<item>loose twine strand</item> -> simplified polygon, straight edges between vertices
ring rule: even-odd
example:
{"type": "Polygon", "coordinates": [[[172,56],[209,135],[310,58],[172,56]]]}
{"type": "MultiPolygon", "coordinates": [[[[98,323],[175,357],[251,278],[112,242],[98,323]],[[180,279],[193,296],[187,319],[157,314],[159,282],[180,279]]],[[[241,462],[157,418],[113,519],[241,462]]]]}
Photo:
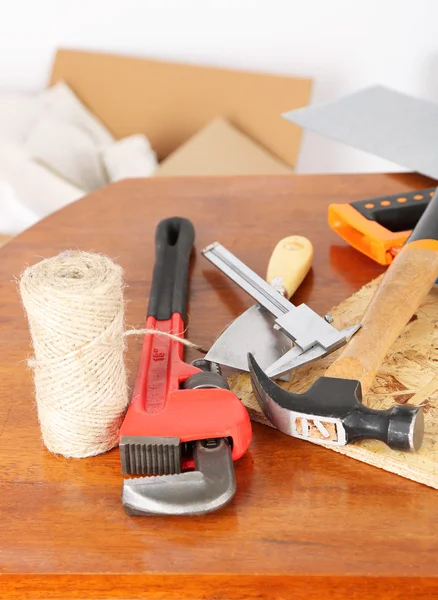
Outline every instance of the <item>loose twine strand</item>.
{"type": "Polygon", "coordinates": [[[85,252],[71,251],[42,261],[26,269],[20,278],[19,289],[28,320],[34,353],[28,364],[33,369],[38,417],[44,443],[51,452],[77,458],[92,456],[106,451],[117,445],[119,429],[129,401],[124,356],[127,336],[154,334],[163,335],[199,351],[206,352],[201,347],[176,335],[149,329],[124,329],[123,273],[122,268],[106,256],[85,252]]]}
{"type": "Polygon", "coordinates": [[[151,334],[152,335],[160,335],[168,338],[178,342],[185,346],[189,347],[199,352],[206,354],[209,351],[203,347],[188,340],[184,338],[180,337],[187,330],[185,330],[179,334],[171,334],[164,332],[145,328],[147,329],[129,329],[124,332],[125,337],[143,335],[151,334]]]}

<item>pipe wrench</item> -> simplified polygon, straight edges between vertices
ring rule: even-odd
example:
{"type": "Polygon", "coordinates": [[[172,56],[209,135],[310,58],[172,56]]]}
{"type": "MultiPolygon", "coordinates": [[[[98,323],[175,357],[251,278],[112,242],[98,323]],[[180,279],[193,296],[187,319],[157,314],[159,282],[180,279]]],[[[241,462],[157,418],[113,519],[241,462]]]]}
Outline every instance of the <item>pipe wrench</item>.
{"type": "Polygon", "coordinates": [[[183,344],[168,335],[184,338],[189,265],[194,239],[194,228],[189,220],[176,217],[160,221],[156,231],[156,260],[149,300],[146,328],[156,333],[145,334],[137,377],[131,402],[120,431],[120,453],[123,474],[153,476],[124,479],[122,498],[124,509],[128,515],[183,515],[204,514],[222,507],[233,497],[236,488],[233,463],[245,453],[251,440],[251,426],[246,409],[230,390],[217,365],[204,360],[188,364],[183,361],[183,344]]]}

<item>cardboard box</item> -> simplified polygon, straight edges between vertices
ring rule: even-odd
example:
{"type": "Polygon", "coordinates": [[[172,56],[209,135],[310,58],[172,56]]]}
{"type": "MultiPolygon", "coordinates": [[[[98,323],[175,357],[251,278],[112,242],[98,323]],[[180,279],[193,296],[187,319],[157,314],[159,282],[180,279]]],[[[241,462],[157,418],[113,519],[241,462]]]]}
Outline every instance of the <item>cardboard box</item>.
{"type": "Polygon", "coordinates": [[[216,118],[163,161],[155,172],[154,176],[201,175],[252,175],[256,174],[269,175],[281,175],[293,173],[293,169],[279,160],[223,119],[216,118]]]}
{"type": "Polygon", "coordinates": [[[51,77],[51,84],[64,79],[67,83],[92,112],[96,114],[118,139],[136,133],[145,133],[161,161],[216,117],[223,117],[274,155],[293,167],[297,159],[301,134],[300,128],[291,124],[285,124],[280,115],[285,111],[308,105],[311,87],[311,79],[280,76],[188,65],[112,55],[68,50],[59,50],[56,56],[51,77]]]}

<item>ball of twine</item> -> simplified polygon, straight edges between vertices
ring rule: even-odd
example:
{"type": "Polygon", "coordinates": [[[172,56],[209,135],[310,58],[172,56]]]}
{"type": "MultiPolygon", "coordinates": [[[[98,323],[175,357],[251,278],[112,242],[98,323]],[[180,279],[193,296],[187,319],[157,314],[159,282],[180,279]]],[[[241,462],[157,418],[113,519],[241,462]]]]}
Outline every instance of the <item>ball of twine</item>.
{"type": "Polygon", "coordinates": [[[123,275],[121,267],[105,256],[84,252],[72,251],[42,261],[26,269],[20,279],[19,288],[28,319],[35,357],[29,362],[34,372],[37,409],[44,443],[51,452],[77,458],[95,455],[110,449],[118,444],[118,433],[128,402],[128,393],[124,357],[125,344],[124,327],[123,275]]]}

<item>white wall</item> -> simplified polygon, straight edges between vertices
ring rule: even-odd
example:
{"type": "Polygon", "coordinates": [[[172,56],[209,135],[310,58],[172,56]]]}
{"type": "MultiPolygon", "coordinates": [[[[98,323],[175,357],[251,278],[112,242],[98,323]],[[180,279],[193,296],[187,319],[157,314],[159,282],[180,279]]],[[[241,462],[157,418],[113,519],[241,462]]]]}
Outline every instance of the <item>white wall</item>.
{"type": "MultiPolygon", "coordinates": [[[[405,92],[438,101],[438,0],[430,0],[188,0],[0,0],[0,91],[33,91],[41,89],[46,83],[55,49],[59,46],[107,51],[286,74],[312,76],[315,81],[313,102],[321,102],[370,84],[381,83],[405,92]]],[[[306,132],[299,164],[300,172],[400,170],[398,166],[306,132]]]]}

